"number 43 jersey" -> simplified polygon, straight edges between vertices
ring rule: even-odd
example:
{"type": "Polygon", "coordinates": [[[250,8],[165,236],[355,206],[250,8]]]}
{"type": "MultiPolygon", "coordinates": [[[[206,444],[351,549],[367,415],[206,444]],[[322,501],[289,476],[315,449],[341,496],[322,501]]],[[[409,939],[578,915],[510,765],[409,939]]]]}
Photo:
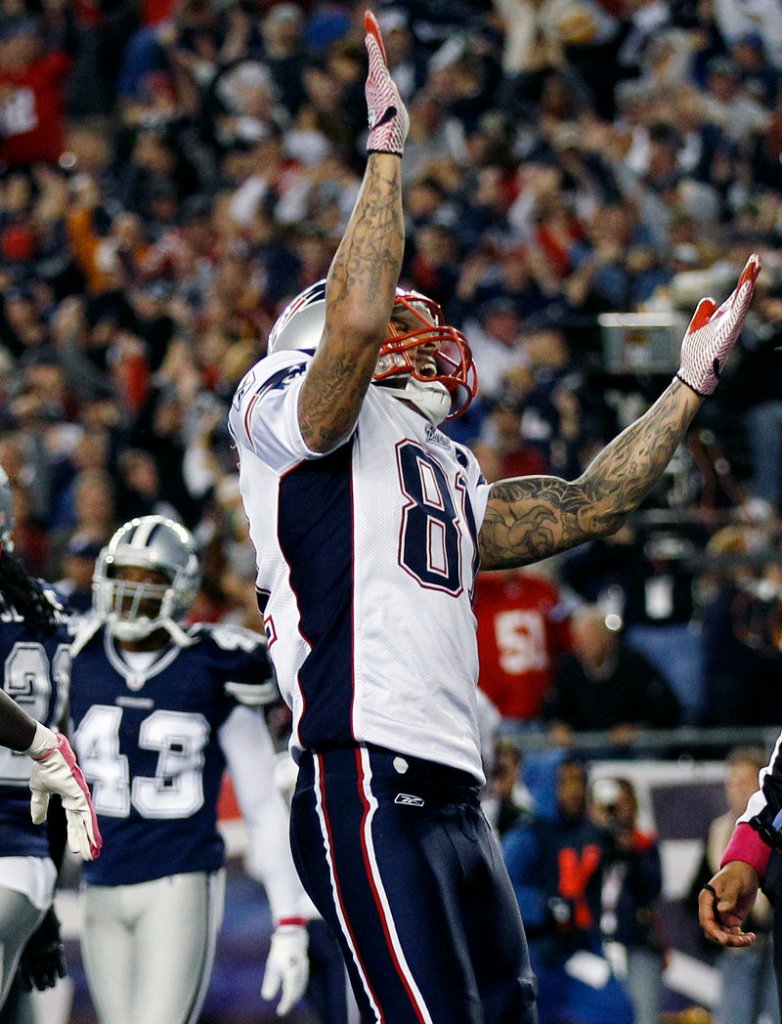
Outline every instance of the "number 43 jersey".
{"type": "Polygon", "coordinates": [[[79,761],[90,786],[104,842],[100,859],[82,866],[84,880],[95,885],[132,884],[178,873],[216,870],[223,864],[224,846],[216,826],[218,795],[228,752],[226,722],[241,704],[257,708],[274,697],[276,691],[262,636],[236,626],[200,624],[188,628],[188,647],[172,641],[158,651],[146,655],[147,664],[140,665],[137,657],[125,657],[108,630],[101,628],[76,652],[72,667],[70,705],[74,743],[79,761]]]}
{"type": "Polygon", "coordinates": [[[258,562],[257,583],[269,646],[281,690],[293,713],[292,752],[365,741],[460,768],[483,781],[476,721],[477,650],[471,600],[477,562],[477,538],[489,495],[475,458],[382,386],[371,385],[352,436],[329,455],[317,455],[307,449],[298,427],[297,401],[310,355],[297,351],[273,353],[250,370],[238,387],[228,422],[239,447],[241,491],[258,562]]]}

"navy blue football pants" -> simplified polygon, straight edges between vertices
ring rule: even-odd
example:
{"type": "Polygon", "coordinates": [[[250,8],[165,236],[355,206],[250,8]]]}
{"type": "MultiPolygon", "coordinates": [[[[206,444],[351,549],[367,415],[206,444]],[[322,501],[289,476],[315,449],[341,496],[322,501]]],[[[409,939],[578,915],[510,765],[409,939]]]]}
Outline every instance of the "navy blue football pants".
{"type": "Polygon", "coordinates": [[[467,773],[375,747],[359,746],[303,755],[291,815],[291,841],[295,863],[307,892],[339,940],[363,1020],[385,1024],[536,1024],[535,986],[517,903],[497,844],[480,809],[477,784],[467,773]]]}

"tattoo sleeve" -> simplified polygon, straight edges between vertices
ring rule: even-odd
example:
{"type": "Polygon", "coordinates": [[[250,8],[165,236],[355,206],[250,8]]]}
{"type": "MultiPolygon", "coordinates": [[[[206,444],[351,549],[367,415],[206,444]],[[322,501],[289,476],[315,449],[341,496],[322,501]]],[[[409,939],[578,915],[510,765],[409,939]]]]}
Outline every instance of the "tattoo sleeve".
{"type": "Polygon", "coordinates": [[[307,373],[300,395],[298,413],[303,439],[313,451],[328,452],[349,435],[355,424],[375,366],[380,347],[386,335],[404,250],[404,225],[401,196],[400,158],[387,154],[372,154],[369,158],[361,190],[347,228],[329,269],[326,291],[326,324],[323,336],[307,373]]]}
{"type": "Polygon", "coordinates": [[[553,477],[527,477],[500,481],[492,486],[486,514],[480,533],[481,565],[489,569],[529,564],[592,538],[614,532],[630,512],[634,511],[661,475],[684,436],[701,400],[688,386],[675,380],[650,409],[602,450],[577,480],[569,482],[553,477]]]}

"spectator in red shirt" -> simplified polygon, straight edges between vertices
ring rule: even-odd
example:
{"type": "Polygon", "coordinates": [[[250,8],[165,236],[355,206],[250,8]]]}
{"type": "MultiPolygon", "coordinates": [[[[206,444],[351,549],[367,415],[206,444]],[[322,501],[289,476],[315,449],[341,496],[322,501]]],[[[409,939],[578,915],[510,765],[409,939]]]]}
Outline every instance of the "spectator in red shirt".
{"type": "Polygon", "coordinates": [[[479,574],[476,585],[475,613],[478,621],[477,633],[481,668],[480,687],[490,697],[507,723],[528,723],[540,720],[545,698],[552,684],[553,666],[559,654],[571,648],[569,617],[562,605],[557,588],[547,580],[524,569],[513,569],[505,571],[479,574]]]}
{"type": "Polygon", "coordinates": [[[72,60],[64,50],[43,51],[38,23],[32,18],[8,18],[0,20],[0,162],[9,166],[29,165],[38,162],[56,162],[63,151],[63,89],[72,60]]]}

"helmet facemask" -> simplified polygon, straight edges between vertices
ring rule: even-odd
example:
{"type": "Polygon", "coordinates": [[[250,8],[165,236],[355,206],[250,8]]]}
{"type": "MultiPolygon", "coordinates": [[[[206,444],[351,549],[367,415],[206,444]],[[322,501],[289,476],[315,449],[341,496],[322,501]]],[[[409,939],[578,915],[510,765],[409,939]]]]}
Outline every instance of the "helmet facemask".
{"type": "Polygon", "coordinates": [[[381,348],[373,378],[374,382],[387,386],[395,396],[412,402],[436,425],[446,419],[455,418],[465,411],[474,397],[477,386],[477,376],[467,341],[460,331],[444,324],[444,313],[436,302],[416,292],[397,289],[388,335],[381,348]],[[414,354],[426,345],[434,361],[434,367],[423,371],[416,366],[414,354]],[[405,329],[399,326],[397,314],[407,310],[405,320],[419,324],[405,329]]]}
{"type": "Polygon", "coordinates": [[[113,565],[107,568],[105,575],[96,589],[96,604],[98,613],[109,625],[113,634],[121,640],[132,641],[142,639],[161,628],[167,628],[168,623],[175,622],[181,613],[176,607],[176,597],[172,582],[156,583],[149,581],[134,581],[120,577],[117,573],[120,566],[113,565]]]}
{"type": "Polygon", "coordinates": [[[97,623],[105,622],[112,634],[122,641],[138,641],[161,629],[165,630],[180,644],[190,643],[180,624],[189,609],[198,591],[201,575],[192,535],[181,525],[160,516],[148,516],[131,521],[120,528],[98,558],[93,579],[94,610],[97,623]],[[156,575],[154,579],[126,579],[123,569],[144,570],[146,576],[156,575]]]}

